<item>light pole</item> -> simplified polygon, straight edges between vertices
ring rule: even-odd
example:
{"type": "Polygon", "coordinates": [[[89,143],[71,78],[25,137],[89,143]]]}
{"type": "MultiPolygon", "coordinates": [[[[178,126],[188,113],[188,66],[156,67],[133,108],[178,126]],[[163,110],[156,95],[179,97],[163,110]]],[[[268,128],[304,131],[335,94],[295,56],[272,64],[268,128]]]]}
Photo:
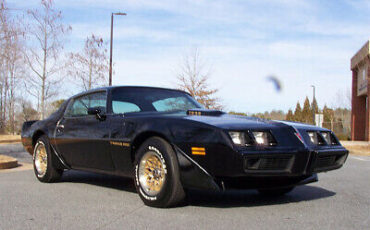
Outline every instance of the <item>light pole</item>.
{"type": "Polygon", "coordinates": [[[315,125],[316,124],[315,121],[315,104],[314,106],[315,98],[315,86],[313,85],[310,86],[313,88],[313,98],[312,105],[313,109],[312,107],[313,111],[313,124],[315,125]]]}
{"type": "Polygon", "coordinates": [[[112,54],[113,38],[113,19],[114,15],[119,15],[123,16],[128,14],[125,13],[118,12],[116,13],[112,13],[111,16],[111,30],[110,47],[110,58],[109,75],[109,86],[113,85],[112,84],[112,54]]]}

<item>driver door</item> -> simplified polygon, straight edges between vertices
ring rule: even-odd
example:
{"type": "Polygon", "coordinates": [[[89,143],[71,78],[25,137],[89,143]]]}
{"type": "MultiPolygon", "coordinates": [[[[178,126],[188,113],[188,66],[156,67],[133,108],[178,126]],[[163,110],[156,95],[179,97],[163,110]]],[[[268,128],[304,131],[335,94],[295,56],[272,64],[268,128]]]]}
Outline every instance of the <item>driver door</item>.
{"type": "Polygon", "coordinates": [[[109,128],[106,119],[99,119],[94,115],[88,115],[88,109],[94,107],[101,107],[103,113],[106,113],[107,98],[107,94],[106,90],[101,92],[96,92],[79,97],[72,100],[65,113],[62,119],[59,121],[55,131],[55,142],[57,151],[62,155],[65,160],[72,168],[81,169],[89,169],[114,170],[114,166],[112,160],[109,150],[109,128]]]}

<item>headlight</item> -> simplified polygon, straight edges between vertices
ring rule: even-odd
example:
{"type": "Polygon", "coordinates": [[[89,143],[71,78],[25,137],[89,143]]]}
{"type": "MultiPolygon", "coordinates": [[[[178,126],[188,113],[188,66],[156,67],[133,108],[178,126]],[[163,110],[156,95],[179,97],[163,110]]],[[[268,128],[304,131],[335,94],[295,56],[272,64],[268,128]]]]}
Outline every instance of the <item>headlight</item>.
{"type": "Polygon", "coordinates": [[[259,145],[273,146],[277,144],[276,141],[270,132],[255,131],[257,132],[252,132],[256,142],[259,145]]]}
{"type": "Polygon", "coordinates": [[[276,140],[274,138],[271,133],[266,131],[267,132],[261,131],[251,132],[249,136],[249,134],[246,132],[230,131],[229,134],[232,140],[235,145],[246,146],[258,145],[273,146],[277,144],[276,140]],[[254,136],[254,141],[253,139],[250,135],[252,135],[254,136]]]}
{"type": "Polygon", "coordinates": [[[338,143],[336,139],[332,133],[328,132],[324,131],[326,132],[321,132],[321,133],[323,137],[329,146],[330,145],[338,145],[338,143]]]}
{"type": "Polygon", "coordinates": [[[262,145],[266,145],[268,142],[266,136],[264,132],[253,132],[253,134],[257,143],[258,144],[262,145]]]}
{"type": "Polygon", "coordinates": [[[246,142],[245,133],[241,132],[237,132],[231,131],[233,132],[229,132],[229,134],[232,140],[235,145],[245,145],[246,142]]]}
{"type": "Polygon", "coordinates": [[[311,143],[315,145],[320,145],[324,144],[324,141],[320,135],[315,131],[310,131],[306,132],[308,133],[310,140],[311,143]]]}
{"type": "Polygon", "coordinates": [[[329,133],[327,132],[323,132],[321,133],[327,143],[330,145],[332,144],[331,141],[331,137],[329,133]]]}
{"type": "Polygon", "coordinates": [[[252,132],[249,134],[254,136],[254,138],[251,138],[247,132],[243,132],[231,131],[229,133],[231,139],[235,145],[246,146],[259,145],[272,146],[276,145],[276,141],[270,132],[264,132],[260,131],[252,132]]]}

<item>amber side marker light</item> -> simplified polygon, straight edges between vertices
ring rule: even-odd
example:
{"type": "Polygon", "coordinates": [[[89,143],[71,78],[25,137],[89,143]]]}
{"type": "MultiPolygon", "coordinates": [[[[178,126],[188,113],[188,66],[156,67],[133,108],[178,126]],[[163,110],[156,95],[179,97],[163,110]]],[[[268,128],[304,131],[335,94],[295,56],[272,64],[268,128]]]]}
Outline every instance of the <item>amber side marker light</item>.
{"type": "Polygon", "coordinates": [[[201,147],[193,147],[191,148],[192,154],[193,155],[206,155],[205,148],[201,147]]]}

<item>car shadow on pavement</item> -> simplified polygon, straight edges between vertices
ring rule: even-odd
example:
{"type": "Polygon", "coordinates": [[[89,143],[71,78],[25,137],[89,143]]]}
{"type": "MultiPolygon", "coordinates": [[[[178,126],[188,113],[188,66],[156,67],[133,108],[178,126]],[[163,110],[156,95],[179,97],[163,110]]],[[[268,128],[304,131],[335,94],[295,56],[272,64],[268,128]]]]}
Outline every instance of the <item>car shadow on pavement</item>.
{"type": "Polygon", "coordinates": [[[121,177],[112,175],[107,175],[88,172],[79,171],[73,170],[69,170],[64,172],[62,177],[59,183],[67,182],[76,183],[84,183],[99,186],[130,192],[136,192],[136,191],[133,180],[128,178],[121,177]]]}
{"type": "MultiPolygon", "coordinates": [[[[196,206],[220,208],[247,207],[283,204],[314,200],[330,197],[335,195],[337,193],[322,188],[310,185],[297,186],[293,191],[285,195],[276,197],[266,196],[261,195],[255,190],[231,190],[223,192],[218,192],[195,190],[188,190],[186,202],[179,206],[196,206]]],[[[136,191],[133,180],[126,178],[117,176],[100,174],[73,170],[69,170],[64,173],[59,183],[69,182],[72,183],[83,183],[110,188],[119,190],[126,192],[136,193],[136,191]]]]}
{"type": "Polygon", "coordinates": [[[330,197],[335,195],[337,193],[318,187],[309,185],[305,185],[296,187],[293,191],[287,194],[278,197],[260,195],[256,190],[232,190],[224,192],[212,192],[193,190],[188,191],[187,200],[187,204],[193,206],[213,207],[220,208],[263,206],[268,205],[274,205],[314,200],[330,197]]]}

